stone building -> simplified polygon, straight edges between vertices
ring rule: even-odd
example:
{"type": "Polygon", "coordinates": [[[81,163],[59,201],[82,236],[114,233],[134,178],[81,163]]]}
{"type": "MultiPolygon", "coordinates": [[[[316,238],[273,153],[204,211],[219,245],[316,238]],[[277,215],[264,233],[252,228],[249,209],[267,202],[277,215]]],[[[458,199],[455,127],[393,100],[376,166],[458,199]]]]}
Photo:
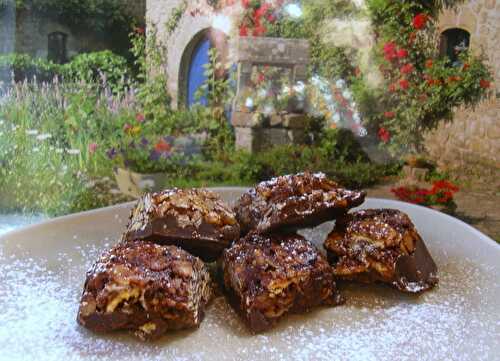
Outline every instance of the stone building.
{"type": "Polygon", "coordinates": [[[439,25],[439,30],[442,35],[442,44],[448,41],[454,42],[461,37],[469,42],[470,49],[477,54],[484,52],[494,77],[494,82],[491,86],[490,97],[472,110],[456,109],[453,122],[440,125],[438,129],[427,136],[427,148],[431,156],[436,159],[441,167],[459,169],[465,166],[476,164],[490,167],[498,171],[500,167],[500,44],[500,2],[496,0],[470,0],[456,10],[447,10],[440,16],[439,25]]]}
{"type": "MultiPolygon", "coordinates": [[[[21,9],[15,7],[15,0],[7,0],[4,8],[0,9],[0,53],[14,52],[28,54],[35,57],[49,59],[59,63],[67,61],[72,57],[82,52],[97,51],[107,49],[112,49],[118,52],[125,52],[128,48],[128,42],[122,44],[117,42],[114,34],[93,29],[71,27],[61,21],[55,16],[40,13],[29,7],[21,9]]],[[[145,17],[145,0],[123,0],[123,6],[124,12],[143,22],[145,17]]],[[[127,38],[126,34],[119,34],[120,39],[127,38]]]]}
{"type": "MultiPolygon", "coordinates": [[[[457,109],[454,121],[440,125],[438,129],[428,134],[426,143],[429,153],[441,166],[459,168],[465,164],[472,162],[488,164],[496,168],[500,167],[500,111],[498,97],[500,90],[500,48],[497,41],[500,37],[500,2],[493,0],[470,0],[455,10],[446,10],[440,17],[439,30],[442,35],[440,43],[441,50],[452,55],[451,48],[462,43],[476,53],[484,52],[494,76],[489,98],[480,104],[473,110],[457,109]]],[[[190,81],[190,71],[201,71],[192,65],[199,60],[197,50],[209,43],[217,47],[226,54],[229,60],[236,60],[235,50],[237,46],[227,33],[231,26],[231,20],[241,12],[240,1],[222,1],[223,5],[234,4],[230,6],[222,6],[222,10],[218,12],[207,4],[206,0],[194,0],[185,2],[181,0],[147,0],[146,18],[148,23],[153,25],[157,28],[159,40],[168,48],[168,62],[165,66],[169,77],[167,87],[173,98],[173,106],[186,105],[190,100],[189,92],[194,88],[190,81]],[[186,6],[173,31],[169,34],[164,25],[170,18],[173,12],[181,7],[184,2],[186,6]]]]}
{"type": "Polygon", "coordinates": [[[146,9],[146,18],[148,26],[154,26],[157,32],[158,41],[164,45],[168,54],[166,68],[168,76],[167,88],[172,98],[172,106],[187,105],[191,97],[189,89],[193,90],[195,84],[189,84],[189,72],[202,71],[201,64],[206,61],[206,50],[210,47],[215,47],[223,54],[228,62],[233,57],[235,45],[228,35],[231,28],[231,21],[241,10],[240,1],[235,1],[233,6],[222,6],[221,10],[216,10],[204,0],[194,0],[190,1],[180,0],[147,0],[146,9]],[[174,13],[182,10],[182,14],[179,18],[174,29],[170,30],[164,25],[171,20],[174,13]]]}

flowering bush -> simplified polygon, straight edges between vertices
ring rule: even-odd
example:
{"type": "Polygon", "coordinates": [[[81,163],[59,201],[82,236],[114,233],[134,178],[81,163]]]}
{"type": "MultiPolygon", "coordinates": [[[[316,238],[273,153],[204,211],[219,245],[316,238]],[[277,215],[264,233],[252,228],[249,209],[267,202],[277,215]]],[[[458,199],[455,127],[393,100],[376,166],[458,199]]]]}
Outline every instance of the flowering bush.
{"type": "Polygon", "coordinates": [[[371,14],[378,36],[379,45],[378,49],[380,70],[384,78],[385,91],[381,93],[379,101],[382,110],[367,117],[372,129],[377,132],[381,142],[394,154],[422,151],[424,131],[434,128],[440,121],[452,119],[454,107],[461,105],[472,106],[486,96],[490,83],[491,75],[482,58],[473,55],[466,49],[456,49],[460,61],[451,65],[449,59],[440,56],[436,42],[435,24],[440,10],[445,5],[455,5],[457,1],[437,2],[430,5],[416,1],[397,2],[386,0],[368,2],[371,14]]]}
{"type": "Polygon", "coordinates": [[[407,202],[428,206],[440,205],[443,206],[454,207],[453,195],[460,189],[455,185],[445,180],[438,180],[440,181],[435,181],[430,189],[415,187],[400,187],[391,189],[392,192],[400,199],[407,202]]]}
{"type": "Polygon", "coordinates": [[[283,5],[284,1],[282,0],[277,0],[273,2],[269,1],[253,0],[240,0],[244,10],[239,27],[239,36],[265,36],[269,28],[277,21],[278,15],[277,10],[283,5]]]}

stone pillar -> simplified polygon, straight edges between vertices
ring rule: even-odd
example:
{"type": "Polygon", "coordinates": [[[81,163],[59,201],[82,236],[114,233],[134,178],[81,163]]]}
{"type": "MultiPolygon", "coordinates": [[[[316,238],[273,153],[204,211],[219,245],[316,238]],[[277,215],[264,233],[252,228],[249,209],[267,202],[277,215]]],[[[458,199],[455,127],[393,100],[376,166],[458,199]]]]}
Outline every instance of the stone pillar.
{"type": "MultiPolygon", "coordinates": [[[[240,37],[237,42],[235,58],[238,65],[236,100],[240,97],[244,89],[250,81],[253,65],[266,65],[290,69],[290,80],[292,84],[299,81],[307,82],[307,66],[309,62],[309,44],[307,40],[257,37],[240,37]]],[[[237,149],[244,149],[254,153],[275,145],[296,144],[305,143],[308,139],[306,132],[308,118],[305,114],[291,113],[275,113],[264,116],[261,114],[252,112],[243,107],[234,106],[231,122],[235,129],[236,145],[237,149]]]]}

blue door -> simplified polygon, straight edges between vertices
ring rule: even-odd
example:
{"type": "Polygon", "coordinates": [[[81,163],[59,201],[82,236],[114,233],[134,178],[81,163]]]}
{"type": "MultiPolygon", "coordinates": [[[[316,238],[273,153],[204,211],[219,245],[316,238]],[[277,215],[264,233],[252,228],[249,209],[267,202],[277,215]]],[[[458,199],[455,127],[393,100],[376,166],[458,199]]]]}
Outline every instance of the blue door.
{"type": "Polygon", "coordinates": [[[190,108],[194,103],[199,103],[203,105],[207,105],[207,100],[205,96],[198,99],[196,95],[197,91],[205,82],[207,78],[204,74],[205,70],[204,65],[209,63],[209,50],[211,46],[209,38],[204,38],[194,49],[188,73],[187,92],[187,104],[190,108]]]}

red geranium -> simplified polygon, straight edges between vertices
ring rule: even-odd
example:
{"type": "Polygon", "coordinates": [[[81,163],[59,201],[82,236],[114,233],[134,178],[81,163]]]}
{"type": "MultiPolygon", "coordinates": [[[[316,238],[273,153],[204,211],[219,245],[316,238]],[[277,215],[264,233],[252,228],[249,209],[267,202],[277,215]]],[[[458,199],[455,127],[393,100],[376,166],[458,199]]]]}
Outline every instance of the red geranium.
{"type": "Polygon", "coordinates": [[[418,13],[413,19],[413,27],[418,30],[424,28],[428,20],[428,15],[424,13],[418,13]]]}
{"type": "Polygon", "coordinates": [[[404,49],[399,49],[397,52],[397,57],[400,58],[406,58],[408,55],[408,51],[404,49]]]}
{"type": "Polygon", "coordinates": [[[411,73],[414,69],[413,65],[411,64],[406,64],[401,67],[400,72],[403,74],[407,74],[411,73]]]}
{"type": "Polygon", "coordinates": [[[253,35],[256,36],[260,36],[266,33],[266,28],[262,25],[258,25],[253,31],[253,35]]]}
{"type": "Polygon", "coordinates": [[[448,181],[444,180],[438,180],[440,181],[435,181],[433,184],[433,189],[438,190],[448,190],[454,192],[460,191],[459,190],[459,188],[454,184],[448,181]]]}
{"type": "Polygon", "coordinates": [[[378,132],[378,135],[382,142],[387,143],[389,142],[391,136],[389,131],[386,128],[382,127],[381,127],[378,132]]]}
{"type": "Polygon", "coordinates": [[[253,17],[258,19],[265,15],[271,7],[272,6],[268,3],[264,3],[266,4],[261,5],[261,7],[260,7],[256,10],[253,17]]]}
{"type": "Polygon", "coordinates": [[[402,90],[407,90],[409,88],[409,84],[408,80],[404,79],[400,79],[399,81],[399,85],[402,90]]]}
{"type": "Polygon", "coordinates": [[[246,26],[244,25],[242,25],[240,26],[239,35],[243,37],[248,36],[248,30],[246,26]]]}
{"type": "Polygon", "coordinates": [[[387,119],[391,119],[395,117],[395,112],[391,111],[387,111],[385,112],[384,113],[384,117],[389,118],[387,119]]]}
{"type": "Polygon", "coordinates": [[[491,84],[490,81],[489,81],[485,79],[481,79],[480,82],[480,87],[484,89],[485,89],[489,88],[491,84]]]}
{"type": "Polygon", "coordinates": [[[397,55],[396,44],[393,42],[391,41],[384,44],[383,50],[384,54],[384,58],[389,61],[391,61],[397,57],[397,55]]]}
{"type": "Polygon", "coordinates": [[[171,151],[172,147],[166,140],[162,139],[155,145],[155,151],[159,153],[167,153],[171,151]]]}

